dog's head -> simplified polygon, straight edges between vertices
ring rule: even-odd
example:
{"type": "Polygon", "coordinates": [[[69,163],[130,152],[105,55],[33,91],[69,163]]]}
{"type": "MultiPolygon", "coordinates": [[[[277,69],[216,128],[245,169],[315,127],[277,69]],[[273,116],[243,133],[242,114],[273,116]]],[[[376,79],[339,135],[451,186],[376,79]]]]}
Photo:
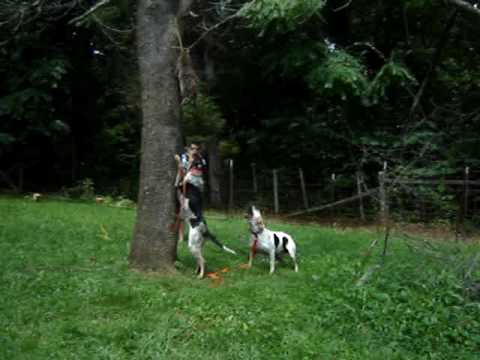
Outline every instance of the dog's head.
{"type": "Polygon", "coordinates": [[[246,216],[245,216],[249,224],[250,230],[253,234],[259,234],[264,230],[265,226],[262,216],[259,210],[253,205],[248,208],[246,216]]]}

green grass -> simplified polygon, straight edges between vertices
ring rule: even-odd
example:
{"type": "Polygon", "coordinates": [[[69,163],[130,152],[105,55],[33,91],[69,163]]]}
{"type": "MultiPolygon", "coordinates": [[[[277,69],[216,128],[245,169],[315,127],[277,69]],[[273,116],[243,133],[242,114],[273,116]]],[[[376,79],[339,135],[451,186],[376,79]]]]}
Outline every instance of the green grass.
{"type": "MultiPolygon", "coordinates": [[[[222,284],[215,286],[211,279],[196,280],[193,273],[194,261],[183,244],[179,244],[179,275],[167,277],[130,271],[127,258],[135,214],[133,210],[83,203],[48,201],[34,203],[26,199],[0,198],[0,358],[9,359],[480,359],[480,306],[464,297],[452,265],[421,252],[410,252],[400,240],[393,241],[386,264],[365,287],[357,288],[355,282],[367,266],[362,255],[377,234],[367,231],[343,231],[315,226],[266,222],[272,227],[290,232],[299,244],[300,272],[295,274],[288,260],[277,267],[277,274],[268,275],[268,261],[258,258],[250,271],[238,267],[246,262],[247,232],[245,221],[239,217],[230,219],[210,216],[210,229],[224,242],[235,249],[243,249],[244,255],[237,257],[221,252],[209,242],[205,249],[208,272],[229,267],[222,284]]],[[[447,255],[452,253],[447,245],[438,245],[437,250],[447,255]]],[[[463,252],[479,251],[477,246],[461,248],[463,252]]],[[[379,248],[368,263],[378,261],[379,248]]]]}

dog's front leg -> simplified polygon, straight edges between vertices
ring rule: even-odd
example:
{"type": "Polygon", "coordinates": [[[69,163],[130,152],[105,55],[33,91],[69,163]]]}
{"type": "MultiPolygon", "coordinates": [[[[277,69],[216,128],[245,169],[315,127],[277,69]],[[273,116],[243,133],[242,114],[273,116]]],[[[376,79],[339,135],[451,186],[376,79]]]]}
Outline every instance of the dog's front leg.
{"type": "Polygon", "coordinates": [[[269,253],[270,257],[270,274],[273,274],[275,270],[275,250],[273,249],[272,251],[271,249],[269,253]]]}
{"type": "Polygon", "coordinates": [[[255,252],[253,248],[253,246],[251,246],[250,249],[249,255],[249,259],[248,263],[247,268],[251,268],[253,263],[253,259],[255,256],[255,252]]]}
{"type": "Polygon", "coordinates": [[[257,248],[257,241],[256,237],[251,236],[253,237],[250,239],[251,247],[250,245],[249,259],[248,263],[247,268],[251,268],[253,263],[253,260],[256,254],[257,248]]]}

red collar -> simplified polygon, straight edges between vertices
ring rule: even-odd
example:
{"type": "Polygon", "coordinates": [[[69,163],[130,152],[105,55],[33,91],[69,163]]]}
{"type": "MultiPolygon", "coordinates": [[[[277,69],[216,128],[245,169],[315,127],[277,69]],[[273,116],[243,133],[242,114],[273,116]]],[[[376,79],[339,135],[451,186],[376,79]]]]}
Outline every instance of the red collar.
{"type": "Polygon", "coordinates": [[[258,239],[258,235],[254,234],[254,241],[251,247],[252,252],[253,256],[255,256],[257,249],[258,239]]]}

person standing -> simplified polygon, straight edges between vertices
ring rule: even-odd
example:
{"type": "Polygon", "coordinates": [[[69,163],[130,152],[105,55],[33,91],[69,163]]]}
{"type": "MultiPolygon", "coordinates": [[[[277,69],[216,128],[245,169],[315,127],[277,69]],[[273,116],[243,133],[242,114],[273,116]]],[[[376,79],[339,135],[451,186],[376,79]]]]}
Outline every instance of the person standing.
{"type": "Polygon", "coordinates": [[[207,164],[205,158],[201,155],[199,143],[191,143],[186,152],[180,155],[180,166],[183,173],[183,180],[181,184],[182,193],[189,201],[189,206],[196,218],[191,220],[194,222],[200,222],[204,220],[203,215],[203,203],[204,179],[203,177],[207,169],[207,164]]]}

